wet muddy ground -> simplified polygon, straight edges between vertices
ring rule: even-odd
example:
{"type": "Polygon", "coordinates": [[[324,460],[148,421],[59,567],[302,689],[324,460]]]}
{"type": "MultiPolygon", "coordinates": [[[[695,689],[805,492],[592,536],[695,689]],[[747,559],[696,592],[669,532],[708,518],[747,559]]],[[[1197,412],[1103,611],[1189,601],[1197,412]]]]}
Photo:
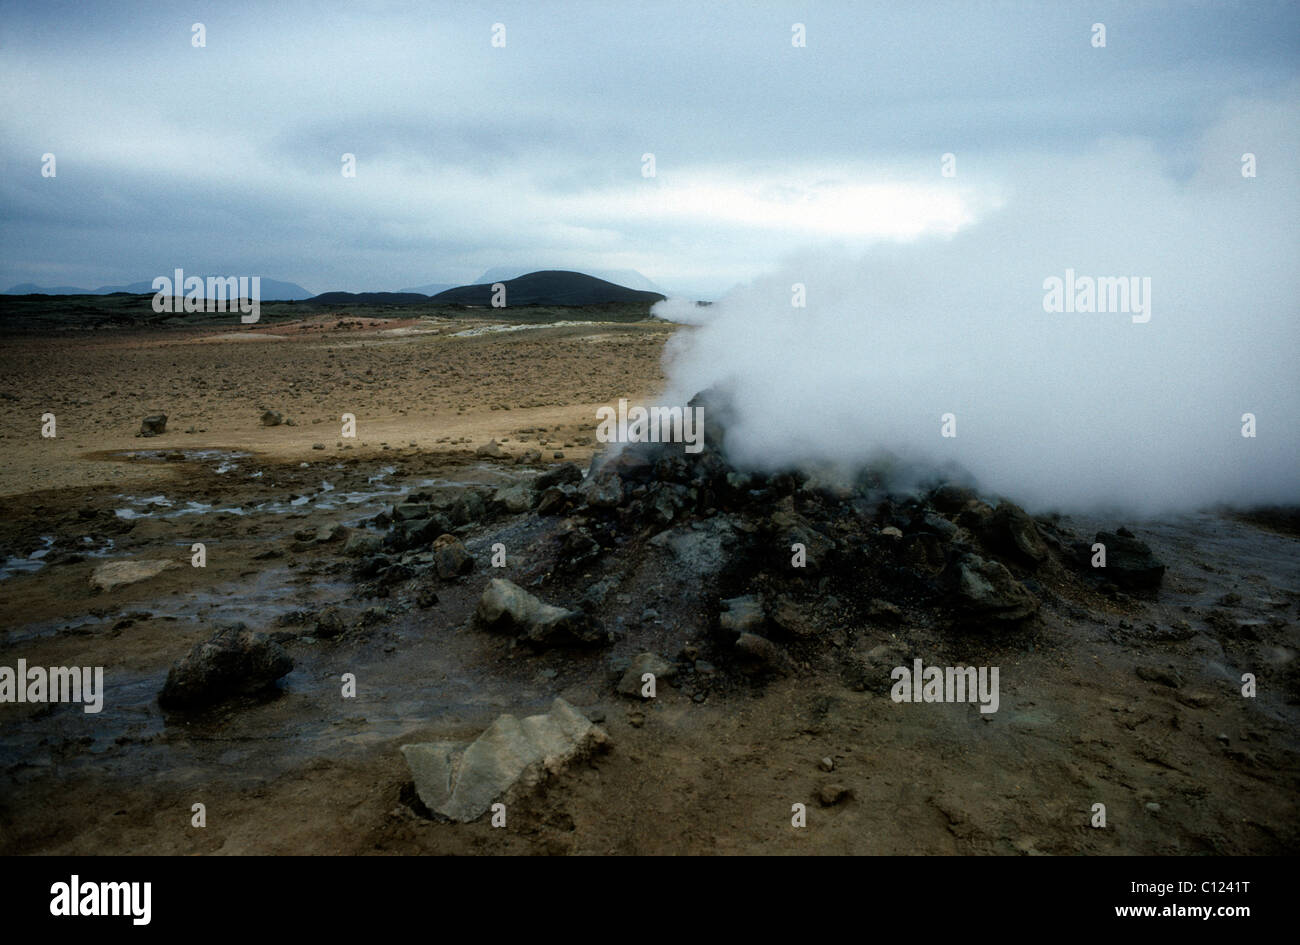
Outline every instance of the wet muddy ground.
{"type": "Polygon", "coordinates": [[[1158,593],[1102,595],[1069,580],[1045,588],[1041,621],[1018,633],[954,633],[922,618],[826,625],[818,647],[802,647],[788,676],[755,675],[738,668],[716,641],[717,587],[689,572],[666,546],[646,542],[634,556],[596,562],[565,579],[550,573],[562,516],[506,515],[459,530],[477,565],[470,575],[443,582],[426,575],[379,591],[356,578],[342,541],[315,541],[318,531],[336,523],[358,530],[407,495],[526,481],[548,466],[489,461],[466,453],[361,453],[285,462],[249,450],[139,451],[102,460],[166,473],[84,488],[31,492],[0,507],[0,664],[105,666],[105,709],[94,715],[73,704],[0,706],[0,853],[764,853],[1245,854],[1297,850],[1299,554],[1295,532],[1214,512],[1149,522],[1063,519],[1080,536],[1127,523],[1169,567],[1158,593]],[[511,807],[506,829],[429,821],[412,802],[402,743],[474,736],[499,714],[541,712],[559,694],[609,731],[612,749],[566,771],[511,807]],[[295,664],[272,698],[245,698],[205,712],[165,713],[155,700],[171,664],[224,620],[280,635],[295,664]],[[596,612],[616,638],[609,647],[536,651],[475,627],[470,617],[489,577],[505,576],[556,604],[575,605],[584,588],[609,576],[614,584],[596,612]],[[985,715],[973,704],[894,703],[880,650],[933,663],[1000,666],[1000,709],[985,715]],[[689,667],[648,702],[616,694],[622,661],[650,649],[689,667]],[[91,590],[90,574],[106,560],[173,558],[178,566],[108,593],[91,590]],[[349,629],[330,640],[312,636],[313,617],[333,604],[349,629]],[[205,543],[206,568],[191,567],[192,543],[205,543]],[[341,697],[341,674],[356,676],[357,697],[341,697]],[[790,825],[794,803],[807,804],[807,827],[790,825]],[[1257,676],[1257,696],[1242,697],[1242,673],[1257,676]],[[207,827],[191,827],[193,804],[206,805],[207,827]],[[490,566],[495,542],[508,549],[505,568],[490,566]],[[1090,827],[1096,803],[1106,805],[1106,828],[1090,827]]]}

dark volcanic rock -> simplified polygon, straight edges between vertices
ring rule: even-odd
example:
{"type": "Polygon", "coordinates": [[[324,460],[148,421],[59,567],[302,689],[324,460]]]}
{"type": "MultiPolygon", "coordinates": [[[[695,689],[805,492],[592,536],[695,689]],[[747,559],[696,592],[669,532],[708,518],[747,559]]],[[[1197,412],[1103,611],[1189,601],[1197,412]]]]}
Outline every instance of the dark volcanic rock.
{"type": "Polygon", "coordinates": [[[557,565],[561,570],[575,571],[599,557],[602,551],[601,546],[587,529],[578,527],[566,532],[561,540],[557,556],[557,565]]]}
{"type": "Polygon", "coordinates": [[[656,476],[656,466],[663,451],[664,444],[646,443],[629,444],[616,454],[595,465],[591,472],[592,476],[602,475],[615,477],[635,483],[648,483],[656,476]]]}
{"type": "Polygon", "coordinates": [[[487,508],[484,496],[477,488],[469,487],[455,494],[451,501],[441,509],[454,526],[477,523],[485,517],[487,508]]]}
{"type": "Polygon", "coordinates": [[[553,467],[539,475],[533,481],[534,489],[540,493],[554,486],[575,485],[583,480],[582,472],[573,462],[569,462],[553,467]]]}
{"type": "Polygon", "coordinates": [[[391,517],[394,522],[413,521],[426,519],[433,514],[433,508],[430,502],[412,501],[407,501],[394,506],[391,517]]]}
{"type": "Polygon", "coordinates": [[[383,542],[382,536],[359,530],[351,533],[344,545],[342,552],[346,556],[359,557],[370,555],[380,550],[383,542]]]}
{"type": "Polygon", "coordinates": [[[278,679],[293,670],[293,661],[283,649],[264,635],[249,630],[241,623],[223,625],[207,640],[198,644],[184,657],[172,666],[159,697],[160,705],[166,708],[195,708],[214,704],[236,696],[252,694],[272,687],[278,679]]]}
{"type": "Polygon", "coordinates": [[[1091,567],[1092,552],[1090,546],[1080,549],[1084,567],[1124,588],[1157,588],[1161,583],[1167,566],[1154,557],[1148,545],[1137,539],[1126,529],[1121,528],[1116,533],[1098,532],[1094,542],[1104,544],[1106,553],[1106,565],[1104,569],[1091,567]]]}
{"type": "Polygon", "coordinates": [[[428,546],[441,536],[448,533],[453,527],[449,519],[435,512],[430,518],[397,523],[386,544],[397,550],[404,550],[428,546]]]}
{"type": "Polygon", "coordinates": [[[537,513],[541,515],[552,515],[561,514],[573,507],[577,493],[577,489],[573,485],[550,486],[538,496],[536,508],[537,513]]]}
{"type": "Polygon", "coordinates": [[[1004,501],[999,504],[986,528],[990,545],[1036,563],[1044,560],[1049,552],[1033,519],[1019,507],[1012,503],[1004,501]]]}
{"type": "Polygon", "coordinates": [[[806,518],[794,510],[793,499],[787,496],[770,517],[765,529],[780,550],[779,556],[789,562],[791,554],[789,549],[796,543],[805,546],[805,561],[803,569],[794,569],[796,576],[800,570],[815,574],[827,565],[837,546],[835,540],[820,531],[806,518]]]}
{"type": "Polygon", "coordinates": [[[435,567],[440,578],[446,580],[472,571],[474,567],[474,560],[460,540],[451,534],[443,534],[434,541],[432,547],[435,567]]]}
{"type": "Polygon", "coordinates": [[[494,492],[489,504],[490,509],[499,514],[519,514],[527,511],[532,507],[534,494],[530,486],[524,483],[515,483],[500,487],[494,492]]]}
{"type": "Polygon", "coordinates": [[[595,508],[615,508],[624,501],[623,481],[615,472],[603,469],[587,479],[580,488],[580,492],[587,504],[595,508]]]}
{"type": "Polygon", "coordinates": [[[987,560],[971,553],[959,554],[950,564],[945,573],[948,585],[955,591],[961,607],[968,615],[1002,621],[1014,621],[1023,619],[1035,613],[1039,607],[1040,601],[999,562],[987,560]]]}
{"type": "Polygon", "coordinates": [[[930,496],[931,502],[938,511],[949,514],[955,514],[964,510],[970,502],[979,499],[973,489],[950,483],[939,487],[930,496]]]}
{"type": "Polygon", "coordinates": [[[167,418],[166,414],[156,414],[143,418],[139,435],[145,437],[151,437],[160,435],[165,433],[167,418]]]}

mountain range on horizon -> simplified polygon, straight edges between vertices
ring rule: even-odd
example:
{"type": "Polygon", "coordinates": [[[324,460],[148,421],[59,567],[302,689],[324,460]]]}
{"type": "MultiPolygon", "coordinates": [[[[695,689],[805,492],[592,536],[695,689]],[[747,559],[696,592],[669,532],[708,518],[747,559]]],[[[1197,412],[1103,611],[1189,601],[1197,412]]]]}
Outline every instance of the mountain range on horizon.
{"type": "Polygon", "coordinates": [[[505,286],[505,297],[508,305],[541,305],[574,306],[621,302],[654,302],[666,298],[662,293],[627,287],[583,273],[563,270],[543,270],[505,279],[497,278],[490,281],[448,288],[431,295],[416,292],[386,293],[327,292],[308,301],[326,304],[419,304],[431,301],[478,306],[491,306],[497,283],[505,286]]]}
{"type": "MultiPolygon", "coordinates": [[[[664,293],[649,279],[635,269],[597,270],[589,273],[570,270],[548,269],[527,270],[509,267],[494,267],[485,271],[475,283],[432,283],[391,292],[329,292],[314,294],[299,284],[262,277],[260,284],[262,301],[308,301],[335,302],[364,300],[384,304],[408,304],[438,297],[446,293],[459,293],[455,299],[465,296],[477,298],[480,287],[506,283],[509,298],[521,293],[517,304],[596,304],[600,301],[645,300],[639,295],[664,297],[664,293]],[[548,278],[512,286],[521,278],[537,276],[550,273],[548,278]],[[596,302],[557,302],[556,298],[594,298],[596,302]],[[603,290],[582,282],[586,278],[613,288],[603,290]],[[581,278],[566,286],[559,274],[581,278]]],[[[20,283],[0,292],[4,295],[68,295],[151,294],[155,291],[151,280],[118,285],[107,285],[94,289],[70,286],[43,287],[30,282],[20,283]]]]}
{"type": "MultiPolygon", "coordinates": [[[[34,294],[57,295],[105,295],[117,293],[136,294],[154,294],[153,281],[149,280],[120,285],[102,286],[96,289],[64,286],[54,287],[41,287],[29,282],[15,285],[0,294],[7,295],[25,295],[34,294]]],[[[297,301],[313,298],[313,293],[298,284],[262,277],[260,283],[261,299],[265,301],[297,301]]]]}

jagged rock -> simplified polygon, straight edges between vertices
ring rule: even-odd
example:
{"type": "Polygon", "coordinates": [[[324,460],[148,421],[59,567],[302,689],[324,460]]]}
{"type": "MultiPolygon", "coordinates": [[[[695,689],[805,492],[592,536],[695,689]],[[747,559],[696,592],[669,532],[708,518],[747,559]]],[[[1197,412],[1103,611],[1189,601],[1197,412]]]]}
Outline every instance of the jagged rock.
{"type": "Polygon", "coordinates": [[[343,554],[350,556],[357,557],[374,554],[382,548],[382,539],[379,535],[364,531],[354,531],[349,536],[343,547],[343,554]]]}
{"type": "Polygon", "coordinates": [[[661,527],[665,527],[671,524],[678,514],[687,504],[687,489],[683,486],[671,483],[656,483],[651,488],[644,508],[653,523],[661,527]]]}
{"type": "Polygon", "coordinates": [[[484,496],[477,488],[469,487],[449,493],[439,498],[437,506],[454,526],[458,526],[477,523],[484,518],[487,508],[484,496]]]}
{"type": "Polygon", "coordinates": [[[644,652],[633,658],[618,685],[618,693],[629,696],[640,696],[643,684],[642,675],[649,673],[655,675],[656,686],[660,680],[671,679],[675,674],[677,668],[675,664],[652,652],[644,652]]]}
{"type": "Polygon", "coordinates": [[[934,513],[927,513],[922,518],[918,527],[922,528],[946,542],[952,540],[958,531],[958,526],[942,516],[934,513]]]}
{"type": "Polygon", "coordinates": [[[545,603],[507,579],[491,579],[483,594],[476,610],[476,619],[480,625],[492,629],[502,629],[517,633],[520,638],[535,645],[547,646],[571,644],[594,645],[607,642],[607,636],[596,620],[580,610],[569,610],[545,603]]]}
{"type": "Polygon", "coordinates": [[[177,562],[169,559],[138,559],[108,562],[95,568],[90,578],[91,587],[105,592],[109,592],[123,586],[154,577],[166,570],[179,566],[177,562]]]}
{"type": "Polygon", "coordinates": [[[1091,565],[1092,552],[1090,545],[1080,550],[1086,567],[1098,575],[1126,588],[1157,588],[1161,583],[1167,566],[1154,557],[1149,546],[1136,538],[1126,529],[1120,529],[1116,533],[1098,532],[1094,542],[1106,545],[1106,567],[1093,569],[1091,565]]]}
{"type": "Polygon", "coordinates": [[[443,534],[433,541],[432,550],[434,557],[434,565],[439,577],[445,580],[471,572],[474,566],[474,560],[460,540],[451,534],[443,534]]]}
{"type": "Polygon", "coordinates": [[[562,570],[575,571],[599,556],[602,550],[600,545],[586,529],[579,527],[567,531],[562,537],[557,554],[557,566],[562,570]]]}
{"type": "Polygon", "coordinates": [[[582,472],[578,466],[571,462],[567,462],[550,469],[536,477],[533,482],[534,489],[539,493],[556,486],[575,485],[581,482],[583,478],[582,472]]]}
{"type": "Polygon", "coordinates": [[[268,688],[293,669],[293,661],[281,647],[266,636],[249,630],[241,622],[220,626],[209,639],[198,644],[171,668],[159,697],[160,704],[166,708],[194,708],[213,704],[236,696],[252,694],[268,688]]]}
{"type": "Polygon", "coordinates": [[[397,523],[388,540],[391,545],[397,550],[421,547],[428,545],[438,537],[447,533],[454,527],[449,519],[436,513],[425,519],[409,520],[397,523]]]}
{"type": "Polygon", "coordinates": [[[805,571],[810,574],[815,573],[826,564],[830,556],[837,548],[836,541],[815,528],[806,518],[794,511],[793,500],[789,497],[783,500],[780,508],[769,517],[768,528],[775,541],[779,542],[782,552],[788,563],[790,555],[786,550],[795,542],[805,546],[805,571]]]}
{"type": "Polygon", "coordinates": [[[516,483],[499,487],[493,494],[490,505],[496,510],[510,514],[516,514],[526,512],[531,508],[534,494],[529,485],[521,483],[516,483]]]}
{"type": "Polygon", "coordinates": [[[354,566],[353,573],[355,578],[361,580],[368,580],[376,577],[393,565],[393,560],[385,554],[366,555],[354,566]]]}
{"type": "Polygon", "coordinates": [[[407,501],[394,506],[392,515],[393,521],[412,521],[428,519],[433,513],[433,506],[429,502],[407,501]]]}
{"type": "Polygon", "coordinates": [[[554,515],[563,513],[573,506],[577,490],[572,485],[550,486],[538,496],[536,512],[541,515],[554,515]]]}
{"type": "Polygon", "coordinates": [[[999,562],[986,560],[974,554],[961,554],[953,561],[948,570],[949,583],[954,587],[964,610],[975,616],[1002,621],[1013,621],[1026,618],[1038,610],[1040,601],[999,562]]]}
{"type": "Polygon", "coordinates": [[[608,736],[564,700],[556,697],[548,713],[519,719],[507,714],[497,718],[474,742],[436,742],[402,745],[401,750],[410,769],[419,798],[428,809],[454,821],[471,822],[489,811],[498,800],[508,804],[524,792],[532,790],[548,776],[557,773],[566,765],[608,745],[608,736]]]}
{"type": "Polygon", "coordinates": [[[504,451],[494,438],[487,443],[477,448],[475,452],[477,456],[491,458],[499,458],[504,455],[504,451]]]}
{"type": "Polygon", "coordinates": [[[605,459],[597,465],[593,465],[592,475],[602,475],[610,476],[633,483],[647,483],[656,477],[656,465],[663,451],[664,444],[654,443],[634,443],[626,446],[616,454],[605,459]]]}
{"type": "Polygon", "coordinates": [[[580,493],[588,505],[597,508],[611,508],[616,507],[624,501],[624,492],[622,479],[615,473],[603,470],[586,479],[580,488],[580,493]]]}
{"type": "Polygon", "coordinates": [[[762,629],[766,620],[759,598],[753,595],[746,595],[740,597],[722,600],[720,604],[722,610],[719,616],[719,628],[724,636],[733,638],[745,633],[762,629]]]}
{"type": "Polygon", "coordinates": [[[584,610],[591,610],[601,605],[612,591],[617,587],[621,579],[616,575],[610,575],[591,585],[584,594],[580,604],[584,610]]]}
{"type": "Polygon", "coordinates": [[[938,511],[950,514],[956,514],[966,508],[969,503],[978,499],[977,495],[971,488],[950,483],[939,487],[932,492],[930,498],[931,503],[938,511]]]}
{"type": "Polygon", "coordinates": [[[1019,507],[1012,503],[1003,501],[997,507],[987,527],[991,544],[1015,553],[1034,562],[1042,562],[1047,556],[1048,550],[1033,519],[1019,507]]]}
{"type": "Polygon", "coordinates": [[[143,418],[139,435],[145,437],[152,437],[164,434],[168,417],[164,414],[155,414],[143,418]]]}
{"type": "Polygon", "coordinates": [[[990,524],[995,513],[992,507],[981,501],[973,501],[957,515],[957,523],[973,532],[981,533],[987,529],[990,524]]]}

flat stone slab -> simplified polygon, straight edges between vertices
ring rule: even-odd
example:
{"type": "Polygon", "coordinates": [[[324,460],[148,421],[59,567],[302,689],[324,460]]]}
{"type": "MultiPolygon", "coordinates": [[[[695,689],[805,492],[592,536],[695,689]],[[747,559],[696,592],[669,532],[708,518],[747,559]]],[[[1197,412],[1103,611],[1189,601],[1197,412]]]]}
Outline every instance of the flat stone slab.
{"type": "Polygon", "coordinates": [[[139,559],[133,560],[108,562],[97,567],[91,575],[90,581],[91,587],[107,592],[123,586],[154,577],[166,570],[178,566],[176,561],[168,559],[139,559]]]}
{"type": "Polygon", "coordinates": [[[519,719],[509,714],[500,715],[474,742],[433,742],[404,745],[400,748],[410,768],[420,800],[431,810],[457,822],[471,822],[490,810],[493,803],[506,802],[562,769],[566,765],[609,743],[607,734],[561,698],[555,699],[548,713],[519,719]]]}

